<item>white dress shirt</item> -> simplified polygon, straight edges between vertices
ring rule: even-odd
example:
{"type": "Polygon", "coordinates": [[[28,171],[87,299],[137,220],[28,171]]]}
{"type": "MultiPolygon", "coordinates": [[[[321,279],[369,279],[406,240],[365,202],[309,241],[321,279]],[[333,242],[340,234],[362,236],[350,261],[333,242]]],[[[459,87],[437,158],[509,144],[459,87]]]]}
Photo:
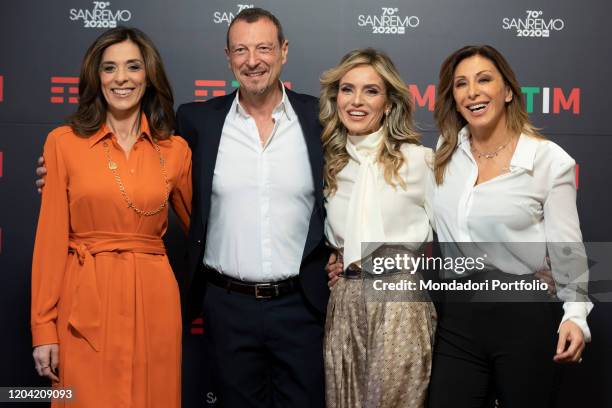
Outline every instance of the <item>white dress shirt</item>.
{"type": "MultiPolygon", "coordinates": [[[[509,243],[505,245],[489,245],[496,255],[487,257],[487,264],[501,271],[520,275],[533,273],[543,267],[548,250],[552,264],[551,268],[556,281],[588,281],[588,272],[576,206],[575,162],[561,147],[549,140],[542,140],[523,134],[519,138],[507,172],[477,185],[478,168],[470,148],[469,131],[466,125],[458,134],[458,146],[446,168],[444,183],[431,189],[433,193],[432,203],[435,218],[434,223],[440,242],[474,242],[509,243]],[[560,247],[550,243],[569,243],[574,250],[577,246],[582,253],[572,265],[575,269],[567,271],[569,263],[561,262],[559,257],[550,253],[560,247]],[[514,245],[510,243],[533,243],[533,245],[514,245]]],[[[565,300],[563,321],[570,319],[579,325],[588,342],[591,334],[585,320],[593,305],[587,301],[575,301],[575,292],[561,289],[557,294],[560,299],[565,300]]]]}
{"type": "Polygon", "coordinates": [[[383,166],[375,160],[382,142],[382,130],[365,136],[348,136],[346,148],[350,158],[347,164],[337,175],[337,191],[327,198],[326,206],[327,214],[325,231],[328,242],[335,248],[344,248],[344,264],[346,268],[352,263],[359,265],[367,253],[361,254],[361,242],[398,243],[413,243],[418,244],[432,240],[432,232],[428,216],[429,206],[426,191],[431,172],[432,150],[422,146],[405,143],[401,149],[405,161],[399,172],[406,185],[406,190],[398,184],[394,187],[385,182],[383,166]]]}
{"type": "Polygon", "coordinates": [[[314,186],[306,143],[298,118],[289,101],[283,87],[283,98],[271,114],[275,122],[272,132],[265,145],[261,144],[255,120],[244,110],[239,101],[238,92],[224,123],[213,178],[210,214],[208,222],[206,245],[203,262],[221,273],[243,281],[256,282],[272,282],[298,276],[314,201],[314,186]]]}

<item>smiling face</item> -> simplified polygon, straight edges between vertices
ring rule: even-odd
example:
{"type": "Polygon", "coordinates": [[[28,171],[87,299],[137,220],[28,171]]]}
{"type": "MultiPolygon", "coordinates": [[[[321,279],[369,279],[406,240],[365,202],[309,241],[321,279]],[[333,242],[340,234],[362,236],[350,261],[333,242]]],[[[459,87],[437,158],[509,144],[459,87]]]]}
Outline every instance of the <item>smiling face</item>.
{"type": "Polygon", "coordinates": [[[145,92],[146,88],[146,76],[144,60],[138,46],[129,40],[111,45],[107,48],[102,55],[100,67],[100,73],[101,89],[108,106],[108,111],[115,116],[129,114],[140,109],[140,103],[145,92]]]}
{"type": "Polygon", "coordinates": [[[472,132],[487,129],[493,129],[501,125],[505,126],[506,114],[506,103],[512,100],[513,94],[509,87],[505,84],[502,76],[492,61],[479,55],[475,55],[461,61],[455,69],[453,81],[453,95],[457,110],[467,122],[472,132]]]}
{"type": "Polygon", "coordinates": [[[388,105],[386,85],[383,80],[377,72],[369,65],[362,65],[354,68],[347,72],[339,81],[339,88],[337,98],[337,109],[341,121],[351,135],[366,135],[374,132],[379,129],[382,124],[383,118],[388,105]]]}
{"type": "Polygon", "coordinates": [[[243,20],[237,21],[232,25],[229,34],[229,46],[226,50],[229,66],[240,85],[241,92],[245,92],[254,95],[262,95],[278,86],[282,65],[286,62],[288,47],[288,42],[279,43],[277,29],[273,22],[266,18],[260,18],[257,21],[250,23],[243,20]]]}

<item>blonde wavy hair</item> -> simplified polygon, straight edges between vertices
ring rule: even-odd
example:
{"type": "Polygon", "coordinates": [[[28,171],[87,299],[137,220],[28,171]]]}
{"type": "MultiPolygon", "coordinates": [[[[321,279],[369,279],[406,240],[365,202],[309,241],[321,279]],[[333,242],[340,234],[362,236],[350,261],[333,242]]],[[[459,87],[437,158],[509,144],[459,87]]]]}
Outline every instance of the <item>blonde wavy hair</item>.
{"type": "Polygon", "coordinates": [[[443,140],[436,150],[434,164],[434,172],[437,185],[443,184],[445,170],[458,144],[458,132],[468,123],[457,110],[453,94],[454,74],[456,68],[460,62],[467,58],[478,55],[491,61],[500,73],[505,85],[509,87],[513,95],[511,101],[505,104],[507,129],[514,133],[523,133],[540,139],[544,138],[536,127],[531,124],[516,76],[509,64],[502,54],[491,45],[469,45],[457,50],[445,59],[441,66],[439,76],[434,114],[437,125],[443,140]]]}
{"type": "Polygon", "coordinates": [[[383,131],[383,143],[376,160],[383,166],[385,181],[390,185],[395,187],[398,183],[402,188],[406,188],[405,182],[398,173],[405,160],[400,150],[403,143],[421,144],[419,135],[414,128],[412,119],[413,107],[413,100],[407,87],[390,58],[384,52],[371,48],[353,50],[345,55],[337,66],[323,73],[320,79],[321,86],[319,119],[323,127],[322,136],[325,164],[324,171],[325,191],[326,195],[334,194],[337,189],[337,174],[345,167],[349,160],[349,156],[346,147],[348,131],[341,121],[337,109],[337,99],[340,81],[348,72],[357,67],[366,65],[372,67],[382,79],[386,88],[386,95],[389,111],[382,123],[383,131]]]}

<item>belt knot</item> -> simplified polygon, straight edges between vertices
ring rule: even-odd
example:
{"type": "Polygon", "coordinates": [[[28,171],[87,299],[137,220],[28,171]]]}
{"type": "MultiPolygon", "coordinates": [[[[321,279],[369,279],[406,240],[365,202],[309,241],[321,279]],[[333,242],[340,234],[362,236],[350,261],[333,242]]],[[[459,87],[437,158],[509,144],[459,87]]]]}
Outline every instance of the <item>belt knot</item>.
{"type": "Polygon", "coordinates": [[[138,234],[92,231],[91,232],[70,234],[69,250],[76,255],[79,265],[76,287],[76,291],[74,295],[68,322],[90,345],[96,351],[100,351],[100,331],[102,318],[101,313],[102,307],[98,290],[94,258],[96,254],[103,252],[128,252],[165,255],[165,249],[162,239],[157,236],[138,234]]]}

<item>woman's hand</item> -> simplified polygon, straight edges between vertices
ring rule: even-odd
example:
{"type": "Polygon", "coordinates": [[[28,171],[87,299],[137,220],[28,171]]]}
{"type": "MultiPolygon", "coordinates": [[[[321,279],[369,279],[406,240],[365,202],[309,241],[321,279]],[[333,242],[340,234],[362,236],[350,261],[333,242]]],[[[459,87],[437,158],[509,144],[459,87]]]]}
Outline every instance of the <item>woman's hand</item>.
{"type": "Polygon", "coordinates": [[[46,377],[55,382],[59,382],[59,378],[57,376],[57,369],[59,365],[59,344],[48,344],[35,347],[33,352],[33,356],[36,370],[40,376],[46,377]]]}
{"type": "Polygon", "coordinates": [[[39,167],[36,168],[36,174],[39,178],[37,179],[35,183],[39,194],[41,193],[45,183],[44,177],[46,176],[47,170],[45,166],[44,158],[40,155],[37,162],[39,167]]]}
{"type": "Polygon", "coordinates": [[[552,360],[559,363],[581,362],[581,356],[585,346],[584,336],[582,331],[579,326],[570,320],[567,320],[561,324],[559,331],[559,338],[556,353],[552,360]]]}
{"type": "Polygon", "coordinates": [[[556,296],[556,284],[554,279],[552,275],[550,258],[546,255],[546,266],[540,270],[535,272],[534,276],[540,280],[541,282],[546,283],[548,287],[547,291],[548,291],[549,295],[553,297],[556,296]]]}
{"type": "Polygon", "coordinates": [[[340,274],[343,270],[343,263],[339,261],[338,257],[336,252],[332,252],[325,268],[327,274],[329,279],[328,284],[329,288],[333,287],[338,280],[340,274]]]}

